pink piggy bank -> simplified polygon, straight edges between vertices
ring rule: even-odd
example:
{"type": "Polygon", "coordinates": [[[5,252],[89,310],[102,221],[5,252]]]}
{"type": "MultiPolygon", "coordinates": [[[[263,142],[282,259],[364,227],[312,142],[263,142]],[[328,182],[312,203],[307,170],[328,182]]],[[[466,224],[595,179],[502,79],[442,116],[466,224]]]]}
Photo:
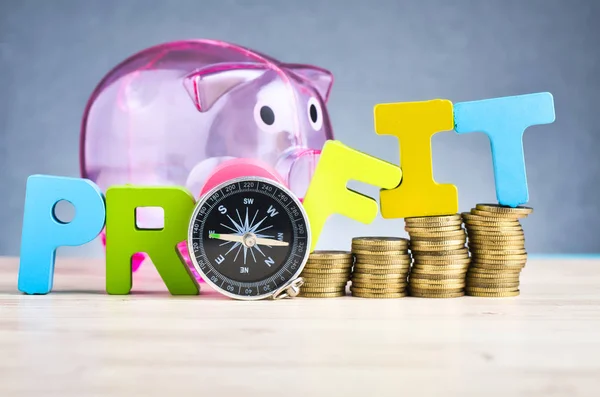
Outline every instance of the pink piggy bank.
{"type": "MultiPolygon", "coordinates": [[[[191,40],[162,44],[142,51],[125,60],[108,73],[97,86],[88,102],[82,122],[80,159],[82,176],[91,179],[104,191],[110,186],[120,184],[183,186],[197,197],[216,168],[232,159],[250,159],[258,161],[300,197],[304,195],[325,140],[334,139],[326,105],[334,78],[328,70],[309,65],[283,63],[252,50],[224,42],[208,40],[191,40]]],[[[163,221],[158,214],[145,209],[137,214],[139,227],[160,227],[163,221]]],[[[144,257],[138,254],[134,259],[134,270],[144,257]]]]}

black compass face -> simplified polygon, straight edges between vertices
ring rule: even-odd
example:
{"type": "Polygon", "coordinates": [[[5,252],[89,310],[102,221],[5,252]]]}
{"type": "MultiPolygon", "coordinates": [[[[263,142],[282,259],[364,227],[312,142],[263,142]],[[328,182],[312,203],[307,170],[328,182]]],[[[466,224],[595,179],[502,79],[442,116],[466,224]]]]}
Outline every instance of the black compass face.
{"type": "Polygon", "coordinates": [[[191,222],[188,238],[188,244],[193,262],[205,280],[222,292],[229,296],[247,299],[256,299],[270,294],[296,277],[306,260],[310,243],[308,223],[301,205],[288,190],[276,183],[258,178],[243,178],[230,181],[208,194],[198,203],[191,222]]]}

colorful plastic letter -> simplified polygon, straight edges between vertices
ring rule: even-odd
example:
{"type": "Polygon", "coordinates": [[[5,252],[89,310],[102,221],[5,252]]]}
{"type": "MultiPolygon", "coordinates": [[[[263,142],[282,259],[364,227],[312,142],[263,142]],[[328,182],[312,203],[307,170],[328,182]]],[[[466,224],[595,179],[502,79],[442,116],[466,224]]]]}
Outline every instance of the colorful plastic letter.
{"type": "Polygon", "coordinates": [[[454,126],[452,104],[449,100],[436,99],[422,102],[412,102],[381,104],[376,105],[374,109],[375,127],[376,133],[380,135],[392,135],[398,137],[400,146],[400,165],[403,175],[402,184],[393,189],[380,191],[381,213],[384,218],[399,218],[431,216],[456,213],[458,209],[458,191],[455,185],[449,184],[439,184],[434,181],[433,174],[431,143],[432,136],[439,132],[452,130],[454,126]]]}
{"type": "Polygon", "coordinates": [[[188,224],[194,208],[194,198],[187,190],[177,187],[144,187],[127,185],[110,187],[106,194],[107,209],[106,220],[106,289],[109,294],[123,295],[129,293],[132,287],[132,257],[135,253],[142,252],[148,254],[169,291],[173,295],[196,295],[200,292],[198,285],[190,270],[180,258],[177,244],[186,239],[188,224]],[[164,211],[164,229],[139,229],[136,224],[136,207],[162,207],[164,211]]]}
{"type": "Polygon", "coordinates": [[[27,180],[20,254],[20,264],[18,280],[18,289],[27,294],[46,294],[52,291],[56,249],[61,246],[78,246],[92,241],[103,229],[105,221],[105,207],[104,200],[101,190],[92,182],[86,179],[40,175],[32,175],[27,180]],[[54,210],[56,204],[64,200],[70,202],[75,208],[75,215],[71,222],[64,223],[57,219],[54,210]]]}
{"type": "Polygon", "coordinates": [[[458,103],[454,105],[455,129],[457,133],[483,132],[489,137],[491,148],[497,199],[500,204],[515,207],[529,201],[522,137],[525,129],[533,125],[548,124],[554,122],[555,116],[553,97],[550,93],[539,93],[469,102],[458,103]]]}
{"type": "Polygon", "coordinates": [[[366,224],[374,220],[378,212],[377,204],[375,200],[346,188],[350,179],[388,189],[398,186],[402,178],[402,172],[399,167],[350,148],[335,140],[329,140],[324,146],[312,180],[309,186],[303,202],[311,226],[312,240],[311,252],[313,251],[326,221],[329,216],[337,213],[366,224]]]}

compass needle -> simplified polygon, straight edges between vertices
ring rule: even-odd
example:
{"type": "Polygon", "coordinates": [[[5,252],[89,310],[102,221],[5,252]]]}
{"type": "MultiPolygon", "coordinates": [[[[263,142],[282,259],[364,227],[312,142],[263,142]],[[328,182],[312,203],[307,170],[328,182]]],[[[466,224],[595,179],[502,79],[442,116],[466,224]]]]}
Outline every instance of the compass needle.
{"type": "Polygon", "coordinates": [[[308,258],[311,245],[310,224],[301,202],[288,188],[277,182],[259,177],[249,176],[232,179],[213,188],[199,199],[195,206],[188,228],[187,246],[193,266],[203,280],[218,292],[235,299],[256,300],[269,298],[278,299],[297,296],[299,287],[303,281],[300,275],[308,258]]]}

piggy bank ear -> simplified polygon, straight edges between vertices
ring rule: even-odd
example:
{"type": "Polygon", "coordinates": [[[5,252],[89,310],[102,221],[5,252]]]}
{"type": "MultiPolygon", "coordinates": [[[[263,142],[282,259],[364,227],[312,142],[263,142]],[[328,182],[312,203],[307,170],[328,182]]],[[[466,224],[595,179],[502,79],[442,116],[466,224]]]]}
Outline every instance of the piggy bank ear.
{"type": "Polygon", "coordinates": [[[191,97],[195,105],[200,112],[205,112],[209,110],[219,98],[238,86],[253,80],[261,76],[265,71],[264,65],[258,64],[251,64],[235,63],[233,64],[223,63],[210,66],[187,75],[184,79],[184,86],[191,97]]]}
{"type": "Polygon", "coordinates": [[[322,98],[324,102],[327,102],[333,82],[333,74],[329,71],[325,69],[310,65],[298,64],[286,64],[282,66],[299,76],[315,88],[322,98]]]}

